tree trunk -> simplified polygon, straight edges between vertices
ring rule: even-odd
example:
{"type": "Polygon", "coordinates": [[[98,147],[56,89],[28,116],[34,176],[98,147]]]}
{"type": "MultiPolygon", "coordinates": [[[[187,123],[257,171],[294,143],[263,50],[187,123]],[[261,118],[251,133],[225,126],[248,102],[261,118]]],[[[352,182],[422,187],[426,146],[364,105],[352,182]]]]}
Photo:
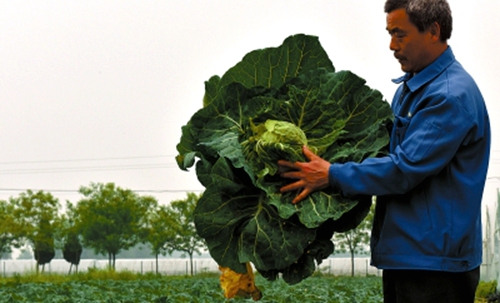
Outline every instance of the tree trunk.
{"type": "Polygon", "coordinates": [[[158,275],[159,270],[158,263],[158,253],[155,254],[156,260],[156,274],[158,275]]]}
{"type": "Polygon", "coordinates": [[[72,267],[73,267],[73,263],[70,263],[70,267],[69,270],[68,275],[71,275],[72,267]]]}
{"type": "Polygon", "coordinates": [[[191,276],[194,276],[193,259],[193,253],[191,252],[189,252],[190,261],[191,271],[191,276]]]}
{"type": "Polygon", "coordinates": [[[351,275],[353,278],[354,274],[355,267],[354,264],[354,250],[351,250],[351,275]]]}

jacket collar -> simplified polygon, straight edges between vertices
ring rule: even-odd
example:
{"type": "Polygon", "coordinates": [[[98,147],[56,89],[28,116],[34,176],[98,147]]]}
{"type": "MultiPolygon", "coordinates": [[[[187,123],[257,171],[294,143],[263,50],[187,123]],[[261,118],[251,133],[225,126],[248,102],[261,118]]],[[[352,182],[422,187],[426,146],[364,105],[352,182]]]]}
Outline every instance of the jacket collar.
{"type": "Polygon", "coordinates": [[[426,84],[437,76],[447,68],[451,64],[455,61],[455,57],[450,46],[433,62],[425,68],[420,72],[416,74],[407,73],[401,77],[392,80],[394,83],[399,84],[405,82],[411,92],[415,91],[426,84]]]}

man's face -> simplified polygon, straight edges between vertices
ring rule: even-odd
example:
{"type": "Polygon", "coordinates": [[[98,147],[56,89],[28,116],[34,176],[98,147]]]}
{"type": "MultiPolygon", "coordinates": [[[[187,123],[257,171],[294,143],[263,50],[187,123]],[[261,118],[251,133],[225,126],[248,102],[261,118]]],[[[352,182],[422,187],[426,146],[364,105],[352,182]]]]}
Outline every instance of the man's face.
{"type": "Polygon", "coordinates": [[[390,48],[394,53],[394,55],[401,65],[403,72],[416,73],[420,71],[432,62],[431,56],[429,48],[431,44],[431,35],[427,29],[421,33],[415,25],[410,20],[405,9],[397,9],[387,14],[387,30],[391,36],[390,48]]]}

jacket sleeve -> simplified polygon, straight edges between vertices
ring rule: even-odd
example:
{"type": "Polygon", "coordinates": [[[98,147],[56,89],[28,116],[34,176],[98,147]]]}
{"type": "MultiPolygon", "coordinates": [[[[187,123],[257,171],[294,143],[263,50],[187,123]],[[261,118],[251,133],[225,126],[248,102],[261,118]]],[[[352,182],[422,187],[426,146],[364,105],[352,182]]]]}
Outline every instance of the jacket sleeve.
{"type": "Polygon", "coordinates": [[[341,191],[344,195],[349,196],[360,194],[375,195],[404,194],[416,186],[427,177],[439,173],[453,158],[467,134],[473,126],[473,117],[462,107],[458,98],[443,94],[434,94],[425,98],[419,105],[420,109],[408,117],[396,117],[391,136],[391,152],[388,156],[380,158],[369,158],[360,163],[349,162],[342,164],[335,163],[330,166],[329,173],[330,184],[341,191]]]}

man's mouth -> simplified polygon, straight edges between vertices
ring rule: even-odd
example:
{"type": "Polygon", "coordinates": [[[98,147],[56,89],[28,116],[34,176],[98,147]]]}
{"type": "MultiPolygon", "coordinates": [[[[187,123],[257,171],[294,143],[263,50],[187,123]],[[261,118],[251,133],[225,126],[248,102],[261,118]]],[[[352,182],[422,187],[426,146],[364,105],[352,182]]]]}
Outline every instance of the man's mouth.
{"type": "Polygon", "coordinates": [[[394,56],[401,64],[401,62],[406,60],[404,57],[396,54],[394,54],[394,56]]]}

